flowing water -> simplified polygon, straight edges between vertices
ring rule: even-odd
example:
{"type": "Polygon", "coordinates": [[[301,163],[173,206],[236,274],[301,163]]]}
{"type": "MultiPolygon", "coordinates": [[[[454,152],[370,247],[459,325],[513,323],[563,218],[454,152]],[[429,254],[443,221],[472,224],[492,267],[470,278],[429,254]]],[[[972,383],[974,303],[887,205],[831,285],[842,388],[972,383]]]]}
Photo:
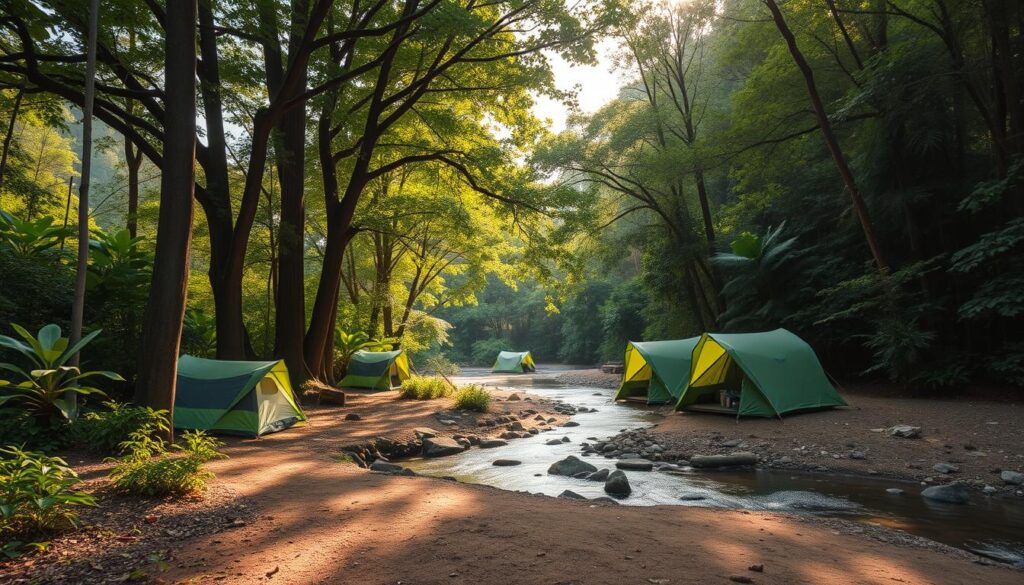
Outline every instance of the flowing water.
{"type": "MultiPolygon", "coordinates": [[[[826,473],[806,473],[778,470],[698,472],[693,470],[680,473],[626,471],[633,491],[630,497],[619,501],[624,505],[679,505],[804,513],[837,517],[890,527],[1024,567],[1024,505],[1019,501],[975,495],[969,505],[944,504],[918,497],[918,484],[826,473]],[[891,495],[884,491],[892,486],[907,490],[905,495],[891,495]]],[[[458,381],[521,389],[534,394],[598,410],[573,416],[580,426],[560,428],[528,438],[510,441],[507,446],[493,449],[471,449],[462,454],[446,458],[409,460],[402,464],[422,474],[453,477],[461,481],[555,496],[567,489],[589,498],[604,496],[603,483],[546,474],[550,464],[569,455],[580,456],[580,443],[596,438],[603,441],[625,430],[652,425],[653,418],[645,409],[612,402],[613,390],[562,384],[554,377],[566,369],[542,365],[535,375],[494,375],[483,369],[466,369],[458,381]],[[512,467],[498,467],[491,464],[496,459],[517,459],[523,464],[512,467]],[[546,441],[567,436],[570,442],[548,447],[546,441]]],[[[600,457],[584,458],[599,467],[613,468],[614,461],[600,457]]]]}

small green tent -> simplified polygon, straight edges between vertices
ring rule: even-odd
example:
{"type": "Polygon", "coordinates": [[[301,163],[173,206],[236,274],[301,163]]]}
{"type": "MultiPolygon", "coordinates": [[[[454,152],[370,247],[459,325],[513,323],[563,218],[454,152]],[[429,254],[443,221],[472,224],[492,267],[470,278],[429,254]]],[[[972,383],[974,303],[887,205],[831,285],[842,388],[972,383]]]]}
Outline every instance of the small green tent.
{"type": "Polygon", "coordinates": [[[306,417],[296,400],[290,382],[287,368],[282,360],[264,362],[211,360],[184,355],[179,358],[173,416],[175,428],[205,430],[224,433],[257,436],[281,430],[305,421],[306,417]]]}
{"type": "Polygon", "coordinates": [[[615,396],[615,400],[645,400],[649,404],[661,404],[676,401],[689,376],[692,352],[700,337],[686,338],[688,339],[628,343],[625,351],[623,377],[619,388],[615,396]]]}
{"type": "Polygon", "coordinates": [[[780,417],[785,413],[847,405],[826,377],[814,350],[799,337],[784,328],[768,332],[731,334],[705,333],[694,348],[689,380],[676,405],[677,410],[723,412],[739,416],[780,417]]]}
{"type": "Polygon", "coordinates": [[[404,350],[380,352],[359,351],[354,354],[348,365],[345,376],[338,385],[343,388],[362,388],[380,390],[389,390],[400,386],[402,382],[410,377],[410,362],[404,350]]]}
{"type": "Polygon", "coordinates": [[[492,372],[497,373],[527,373],[536,371],[536,367],[530,351],[523,352],[501,351],[498,355],[496,360],[492,368],[492,372]]]}

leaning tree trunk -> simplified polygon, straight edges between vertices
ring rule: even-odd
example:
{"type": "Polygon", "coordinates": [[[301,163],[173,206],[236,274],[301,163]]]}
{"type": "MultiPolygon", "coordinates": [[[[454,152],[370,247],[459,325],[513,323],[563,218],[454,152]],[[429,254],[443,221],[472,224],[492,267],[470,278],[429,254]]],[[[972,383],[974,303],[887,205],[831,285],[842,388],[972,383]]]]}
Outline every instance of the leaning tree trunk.
{"type": "Polygon", "coordinates": [[[178,356],[187,294],[195,185],[196,113],[196,51],[195,38],[197,14],[196,0],[167,0],[165,62],[166,125],[157,239],[149,299],[147,304],[141,345],[140,372],[136,387],[136,402],[173,413],[178,356]]]}
{"type": "Polygon", "coordinates": [[[18,90],[13,103],[12,111],[2,145],[2,153],[0,153],[0,188],[3,184],[3,179],[6,172],[10,146],[13,136],[17,118],[24,93],[24,84],[18,85],[18,90]]]}
{"type": "Polygon", "coordinates": [[[865,238],[878,270],[883,273],[888,272],[888,267],[879,244],[865,203],[858,189],[852,172],[841,149],[825,110],[814,80],[813,71],[798,46],[795,38],[785,21],[776,0],[763,0],[771,12],[774,21],[785,41],[793,59],[803,76],[816,118],[829,151],[850,195],[854,209],[864,233],[865,238]]]}

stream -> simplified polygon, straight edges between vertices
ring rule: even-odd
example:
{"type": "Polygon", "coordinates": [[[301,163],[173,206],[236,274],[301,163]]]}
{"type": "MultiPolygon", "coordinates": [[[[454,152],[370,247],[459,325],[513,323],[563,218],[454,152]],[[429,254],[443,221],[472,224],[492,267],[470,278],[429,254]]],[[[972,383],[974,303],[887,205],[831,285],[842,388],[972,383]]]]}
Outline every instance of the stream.
{"type": "MultiPolygon", "coordinates": [[[[678,473],[626,471],[633,493],[619,502],[626,506],[677,505],[801,513],[840,518],[890,527],[1024,568],[1024,503],[976,494],[969,505],[956,505],[930,501],[918,496],[920,486],[914,483],[847,475],[764,469],[752,471],[689,471],[678,473]],[[885,490],[893,486],[907,491],[904,495],[890,495],[885,490]]],[[[455,382],[523,390],[533,394],[598,411],[575,414],[572,419],[580,424],[509,442],[507,446],[489,449],[471,449],[460,455],[442,458],[404,460],[403,465],[423,475],[453,477],[463,482],[489,485],[503,489],[556,496],[566,488],[588,498],[604,497],[603,483],[547,474],[550,464],[571,454],[581,458],[580,443],[609,438],[623,431],[652,425],[654,419],[645,409],[612,402],[613,389],[566,385],[554,378],[569,367],[544,365],[530,375],[491,374],[488,369],[466,368],[455,382]],[[501,468],[491,464],[496,458],[521,460],[521,465],[501,468]],[[551,447],[544,441],[567,436],[570,442],[551,447]]],[[[584,461],[614,469],[614,460],[588,456],[584,461]]]]}

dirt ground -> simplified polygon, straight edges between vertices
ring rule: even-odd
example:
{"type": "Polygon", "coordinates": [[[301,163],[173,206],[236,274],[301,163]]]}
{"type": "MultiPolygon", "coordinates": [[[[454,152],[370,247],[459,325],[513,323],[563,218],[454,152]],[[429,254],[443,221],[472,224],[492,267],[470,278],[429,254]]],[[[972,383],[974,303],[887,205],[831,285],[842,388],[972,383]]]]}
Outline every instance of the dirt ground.
{"type": "MultiPolygon", "coordinates": [[[[140,582],[210,584],[481,584],[683,584],[730,583],[730,577],[746,577],[756,584],[825,583],[1021,583],[1023,573],[1008,568],[970,562],[965,556],[912,545],[894,545],[827,523],[775,514],[678,507],[627,507],[542,497],[424,477],[408,477],[368,472],[338,458],[342,446],[379,436],[398,437],[420,426],[438,427],[436,414],[444,402],[395,401],[393,392],[353,399],[348,408],[310,408],[310,425],[254,440],[230,440],[225,450],[230,458],[211,464],[218,477],[200,508],[135,499],[136,508],[98,511],[89,521],[100,525],[59,538],[50,552],[0,566],[0,583],[87,583],[140,582]],[[202,527],[204,518],[216,518],[214,529],[188,532],[189,518],[202,527]],[[96,538],[103,546],[75,546],[84,538],[96,538]],[[131,559],[131,572],[124,569],[115,559],[131,559]],[[362,421],[343,420],[351,412],[360,413],[362,421]],[[748,569],[763,564],[762,573],[748,569]]],[[[528,407],[544,411],[550,403],[494,401],[498,414],[528,407]]],[[[468,431],[475,423],[467,419],[462,425],[438,430],[451,434],[468,431]]],[[[102,468],[90,467],[96,483],[102,468]]]]}
{"type": "MultiPolygon", "coordinates": [[[[646,407],[661,415],[649,435],[665,448],[670,457],[686,459],[695,454],[716,454],[739,450],[757,452],[766,466],[799,469],[815,469],[938,483],[961,479],[979,487],[990,485],[1011,496],[1023,487],[1005,486],[998,475],[1003,470],[1024,471],[1024,406],[1017,402],[969,395],[962,399],[906,398],[883,395],[882,388],[867,386],[843,386],[842,393],[850,406],[845,408],[791,415],[782,419],[734,418],[729,416],[700,413],[677,413],[667,406],[646,407]],[[896,425],[921,426],[921,439],[902,439],[879,431],[896,425]],[[941,462],[958,466],[959,471],[943,475],[932,468],[941,462]]],[[[587,370],[570,372],[576,381],[607,387],[617,385],[620,376],[587,370]]]]}

